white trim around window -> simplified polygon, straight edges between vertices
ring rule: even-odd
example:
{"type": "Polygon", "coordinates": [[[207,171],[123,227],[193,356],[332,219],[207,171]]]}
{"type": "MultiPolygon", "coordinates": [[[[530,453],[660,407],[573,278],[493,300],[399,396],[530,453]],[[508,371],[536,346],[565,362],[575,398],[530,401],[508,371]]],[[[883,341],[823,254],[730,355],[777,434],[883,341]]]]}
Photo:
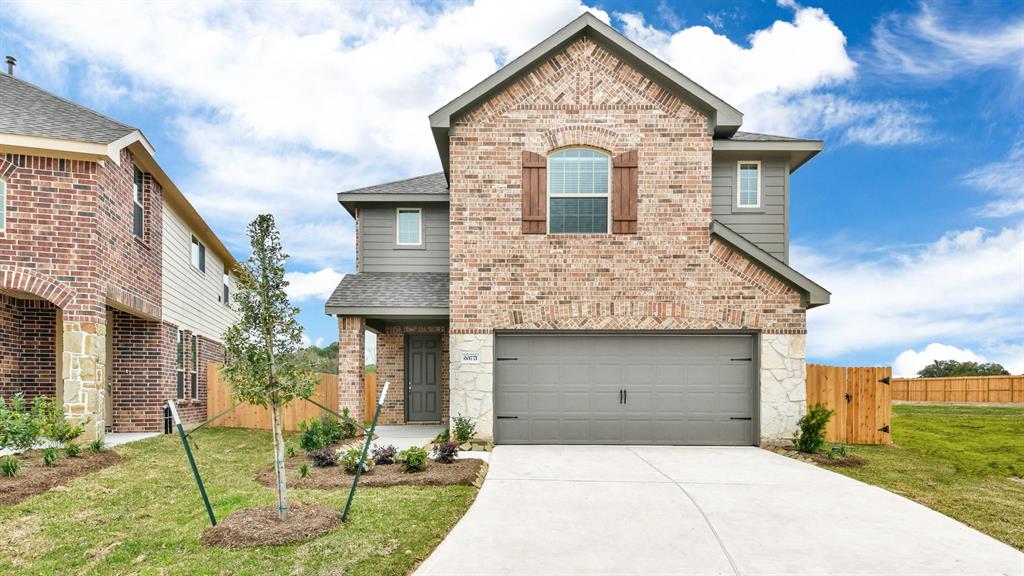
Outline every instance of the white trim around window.
{"type": "Polygon", "coordinates": [[[423,230],[424,232],[422,208],[402,208],[400,207],[396,209],[396,245],[401,246],[423,246],[423,230]],[[408,215],[416,214],[415,221],[406,217],[405,222],[407,227],[412,226],[414,221],[416,236],[415,241],[410,234],[411,230],[407,229],[403,231],[403,214],[408,215]]]}
{"type": "MultiPolygon", "coordinates": [[[[613,170],[611,154],[601,149],[584,146],[574,146],[553,151],[547,158],[548,166],[547,171],[546,200],[546,218],[547,234],[611,234],[612,224],[612,174],[613,170]],[[554,173],[551,164],[552,159],[563,153],[570,152],[577,150],[585,150],[598,153],[606,160],[607,180],[605,191],[589,191],[585,192],[575,191],[554,191],[558,186],[552,187],[552,177],[554,173]],[[591,198],[606,199],[607,217],[605,230],[597,232],[567,231],[552,232],[551,228],[553,217],[550,200],[559,198],[566,199],[587,199],[591,198]]],[[[591,181],[591,188],[596,183],[591,181]]],[[[577,190],[584,187],[578,185],[577,190]]]]}
{"type": "Polygon", "coordinates": [[[736,191],[736,208],[760,208],[762,203],[762,189],[761,180],[762,167],[760,160],[742,160],[737,162],[736,191]],[[752,165],[755,170],[755,188],[754,192],[755,200],[753,203],[749,202],[749,189],[744,189],[744,183],[750,184],[749,175],[745,181],[744,176],[744,169],[749,170],[752,165]]]}

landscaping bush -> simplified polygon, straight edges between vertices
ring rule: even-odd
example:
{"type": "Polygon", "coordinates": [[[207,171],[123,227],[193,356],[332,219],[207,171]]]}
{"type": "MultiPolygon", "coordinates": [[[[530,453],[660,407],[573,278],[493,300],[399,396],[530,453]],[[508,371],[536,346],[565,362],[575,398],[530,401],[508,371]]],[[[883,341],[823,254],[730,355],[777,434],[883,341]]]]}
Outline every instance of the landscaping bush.
{"type": "Polygon", "coordinates": [[[426,464],[428,454],[425,449],[418,447],[411,447],[400,452],[395,460],[399,463],[402,469],[407,472],[413,472],[422,470],[426,464]]]}
{"type": "Polygon", "coordinates": [[[300,431],[299,444],[302,449],[309,453],[339,442],[344,438],[343,425],[331,415],[326,414],[320,418],[300,422],[300,431]]]}
{"type": "Polygon", "coordinates": [[[64,445],[64,452],[67,457],[72,458],[79,456],[81,451],[81,446],[74,442],[69,442],[64,445]]]}
{"type": "Polygon", "coordinates": [[[799,430],[793,440],[798,451],[806,453],[818,453],[824,444],[824,436],[825,428],[832,415],[833,411],[820,404],[815,404],[798,422],[799,430]]]}
{"type": "Polygon", "coordinates": [[[848,451],[845,445],[840,444],[833,446],[830,450],[825,453],[826,459],[833,460],[845,458],[849,455],[848,451]]]}
{"type": "Polygon", "coordinates": [[[38,441],[40,432],[39,427],[40,422],[38,417],[29,406],[22,393],[13,395],[9,403],[0,396],[0,448],[10,448],[16,452],[20,452],[32,448],[38,441]]]}
{"type": "Polygon", "coordinates": [[[308,455],[314,466],[323,468],[337,465],[338,461],[338,453],[336,449],[329,446],[324,447],[311,451],[308,455]]]}
{"type": "Polygon", "coordinates": [[[76,439],[83,434],[85,421],[77,422],[71,422],[66,419],[61,407],[54,398],[41,396],[34,399],[33,410],[38,422],[40,435],[63,446],[67,443],[76,439]]]}
{"type": "Polygon", "coordinates": [[[476,429],[476,425],[472,418],[462,416],[460,413],[453,419],[455,440],[460,444],[467,442],[474,437],[476,429]]]}
{"type": "Polygon", "coordinates": [[[49,467],[54,465],[58,457],[58,453],[56,448],[51,446],[43,449],[42,453],[42,457],[44,465],[49,467]]]}
{"type": "Polygon", "coordinates": [[[342,439],[348,439],[355,438],[358,432],[358,430],[355,422],[349,415],[349,408],[345,407],[342,412],[343,420],[341,424],[341,431],[342,439]]]}
{"type": "Polygon", "coordinates": [[[294,456],[296,452],[294,444],[288,443],[285,450],[286,452],[286,457],[290,458],[294,456]]]}
{"type": "Polygon", "coordinates": [[[10,478],[15,476],[21,468],[21,463],[16,457],[9,455],[0,460],[0,473],[5,477],[10,478]]]}
{"type": "Polygon", "coordinates": [[[99,453],[105,450],[105,445],[102,439],[97,438],[90,442],[89,448],[92,453],[99,453]]]}
{"type": "Polygon", "coordinates": [[[449,427],[445,427],[443,431],[434,438],[434,443],[438,443],[447,442],[450,440],[450,431],[449,427]]]}
{"type": "Polygon", "coordinates": [[[378,444],[374,444],[371,449],[370,455],[375,464],[380,465],[393,464],[398,451],[396,447],[393,445],[382,446],[378,444]]]}
{"type": "Polygon", "coordinates": [[[459,451],[459,443],[450,441],[437,444],[435,444],[432,451],[432,455],[437,462],[445,464],[450,464],[454,462],[455,458],[459,451]]]}
{"type": "MultiPolygon", "coordinates": [[[[341,463],[345,471],[350,474],[354,474],[358,468],[360,459],[362,455],[362,449],[358,447],[354,447],[344,451],[341,457],[341,463]]],[[[363,464],[363,473],[367,472],[371,470],[375,463],[373,459],[367,459],[363,464]]]]}
{"type": "Polygon", "coordinates": [[[297,470],[299,478],[306,478],[310,475],[310,471],[308,463],[301,463],[297,470]]]}

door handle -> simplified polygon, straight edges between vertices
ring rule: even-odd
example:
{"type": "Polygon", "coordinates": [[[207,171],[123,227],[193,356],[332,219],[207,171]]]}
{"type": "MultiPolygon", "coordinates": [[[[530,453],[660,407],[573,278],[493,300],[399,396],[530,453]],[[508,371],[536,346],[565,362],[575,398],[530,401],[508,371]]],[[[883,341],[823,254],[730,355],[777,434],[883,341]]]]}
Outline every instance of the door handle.
{"type": "Polygon", "coordinates": [[[624,399],[623,398],[624,394],[624,390],[620,389],[619,392],[619,401],[620,405],[624,403],[624,399]]]}
{"type": "Polygon", "coordinates": [[[623,404],[628,403],[628,390],[623,390],[623,404]]]}

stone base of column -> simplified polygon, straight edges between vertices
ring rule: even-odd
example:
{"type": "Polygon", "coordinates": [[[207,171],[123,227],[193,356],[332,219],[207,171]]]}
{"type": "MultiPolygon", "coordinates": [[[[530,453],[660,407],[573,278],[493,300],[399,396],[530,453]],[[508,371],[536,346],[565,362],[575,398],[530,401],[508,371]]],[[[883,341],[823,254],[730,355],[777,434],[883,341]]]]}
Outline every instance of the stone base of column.
{"type": "Polygon", "coordinates": [[[105,324],[86,322],[63,322],[61,367],[63,384],[63,409],[69,420],[85,422],[82,440],[87,441],[103,437],[105,429],[106,351],[106,328],[105,324]]]}

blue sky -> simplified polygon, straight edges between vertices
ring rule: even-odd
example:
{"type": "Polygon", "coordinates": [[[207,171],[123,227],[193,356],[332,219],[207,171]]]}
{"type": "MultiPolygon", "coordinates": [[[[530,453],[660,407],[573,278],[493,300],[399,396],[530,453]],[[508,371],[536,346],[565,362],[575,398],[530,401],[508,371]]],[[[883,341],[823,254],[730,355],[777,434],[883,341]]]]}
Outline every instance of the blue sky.
{"type": "Polygon", "coordinates": [[[336,340],[336,324],[322,313],[323,300],[342,274],[354,271],[352,221],[333,198],[337,191],[435,171],[439,168],[426,115],[588,9],[745,113],[744,129],[826,139],[826,150],[795,174],[792,185],[791,259],[794,266],[833,292],[832,305],[809,311],[809,359],[832,364],[893,364],[898,373],[911,373],[935,357],[997,361],[1024,373],[1024,10],[1019,2],[752,2],[578,1],[524,3],[482,0],[445,4],[409,2],[345,3],[172,3],[97,5],[11,2],[0,28],[0,52],[18,57],[18,76],[142,129],[157,149],[157,159],[237,256],[245,257],[244,226],[256,213],[270,211],[278,217],[290,261],[291,293],[311,342],[336,340]]]}

